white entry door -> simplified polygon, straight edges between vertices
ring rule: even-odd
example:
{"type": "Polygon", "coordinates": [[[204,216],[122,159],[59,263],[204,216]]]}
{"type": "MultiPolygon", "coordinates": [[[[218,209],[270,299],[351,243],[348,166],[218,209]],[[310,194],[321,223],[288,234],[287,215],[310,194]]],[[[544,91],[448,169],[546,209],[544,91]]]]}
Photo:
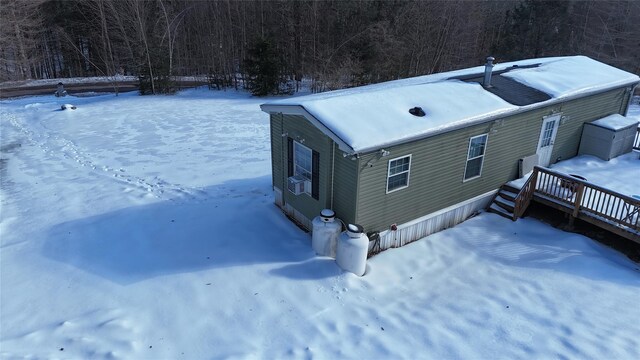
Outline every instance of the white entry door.
{"type": "Polygon", "coordinates": [[[561,118],[560,114],[549,116],[543,120],[537,151],[537,153],[539,160],[539,165],[546,167],[550,165],[553,147],[557,133],[559,123],[561,118]]]}

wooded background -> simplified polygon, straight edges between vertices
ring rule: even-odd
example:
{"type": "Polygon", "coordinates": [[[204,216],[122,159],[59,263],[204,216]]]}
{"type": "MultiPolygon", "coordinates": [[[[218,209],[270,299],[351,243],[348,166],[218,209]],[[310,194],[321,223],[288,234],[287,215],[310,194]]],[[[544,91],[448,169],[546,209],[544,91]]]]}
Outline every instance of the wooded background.
{"type": "Polygon", "coordinates": [[[313,91],[321,91],[420,75],[483,64],[486,56],[493,55],[500,62],[535,57],[582,54],[634,73],[640,73],[640,1],[533,1],[267,1],[100,0],[0,0],[0,81],[69,77],[139,75],[144,93],[172,92],[171,80],[174,76],[197,75],[206,76],[214,87],[248,87],[257,95],[296,91],[302,80],[308,81],[313,91]]]}

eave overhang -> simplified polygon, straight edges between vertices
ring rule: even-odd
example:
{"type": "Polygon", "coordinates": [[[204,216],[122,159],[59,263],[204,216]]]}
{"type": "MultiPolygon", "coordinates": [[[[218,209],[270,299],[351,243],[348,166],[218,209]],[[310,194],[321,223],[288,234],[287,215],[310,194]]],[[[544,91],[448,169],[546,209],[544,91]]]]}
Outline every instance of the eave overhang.
{"type": "Polygon", "coordinates": [[[262,111],[271,114],[280,114],[299,115],[305,117],[309,122],[335,142],[341,150],[348,154],[353,154],[355,153],[354,149],[330,129],[314,116],[310,113],[301,105],[287,105],[263,104],[260,107],[262,111]]]}
{"type": "Polygon", "coordinates": [[[260,105],[262,111],[271,114],[276,114],[278,113],[296,115],[302,115],[317,128],[333,140],[338,145],[340,150],[344,151],[348,155],[364,154],[390,147],[410,142],[424,139],[463,128],[488,122],[540,108],[559,104],[576,99],[598,94],[619,88],[628,87],[631,96],[633,96],[633,91],[639,83],[637,78],[632,81],[625,81],[575,93],[520,107],[516,109],[497,114],[485,116],[480,116],[472,121],[459,124],[455,124],[439,129],[430,131],[402,139],[355,150],[336,134],[312,114],[301,105],[264,104],[260,105]]]}

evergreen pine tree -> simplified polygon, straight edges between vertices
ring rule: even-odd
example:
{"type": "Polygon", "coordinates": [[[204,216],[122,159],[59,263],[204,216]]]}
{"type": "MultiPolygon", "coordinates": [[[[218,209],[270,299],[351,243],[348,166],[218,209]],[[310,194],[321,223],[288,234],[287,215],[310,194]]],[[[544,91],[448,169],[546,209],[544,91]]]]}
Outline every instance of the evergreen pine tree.
{"type": "Polygon", "coordinates": [[[175,93],[174,81],[170,78],[168,59],[163,55],[167,53],[160,50],[165,50],[159,47],[152,47],[152,51],[151,62],[151,69],[153,72],[153,88],[151,84],[151,78],[152,76],[148,64],[140,65],[138,70],[139,92],[141,95],[154,94],[171,94],[175,93]]]}
{"type": "Polygon", "coordinates": [[[244,61],[245,71],[248,75],[246,87],[256,96],[262,96],[281,93],[280,86],[284,82],[280,74],[280,64],[278,52],[269,39],[261,38],[248,50],[248,56],[244,61]]]}
{"type": "Polygon", "coordinates": [[[547,56],[564,55],[568,53],[569,39],[571,21],[568,9],[568,2],[562,1],[547,1],[525,0],[512,10],[506,12],[504,32],[499,43],[494,46],[493,52],[500,60],[514,60],[547,56]]]}

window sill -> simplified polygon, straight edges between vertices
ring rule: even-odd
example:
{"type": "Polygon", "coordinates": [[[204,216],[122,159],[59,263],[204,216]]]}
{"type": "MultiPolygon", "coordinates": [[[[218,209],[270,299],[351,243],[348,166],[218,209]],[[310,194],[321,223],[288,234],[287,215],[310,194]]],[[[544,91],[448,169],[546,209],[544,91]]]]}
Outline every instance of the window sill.
{"type": "Polygon", "coordinates": [[[467,179],[463,179],[463,183],[477,179],[481,178],[481,175],[478,175],[467,179]]]}
{"type": "Polygon", "coordinates": [[[386,193],[387,194],[393,193],[398,191],[401,190],[408,188],[408,185],[401,187],[393,189],[394,190],[387,190],[386,193]]]}

